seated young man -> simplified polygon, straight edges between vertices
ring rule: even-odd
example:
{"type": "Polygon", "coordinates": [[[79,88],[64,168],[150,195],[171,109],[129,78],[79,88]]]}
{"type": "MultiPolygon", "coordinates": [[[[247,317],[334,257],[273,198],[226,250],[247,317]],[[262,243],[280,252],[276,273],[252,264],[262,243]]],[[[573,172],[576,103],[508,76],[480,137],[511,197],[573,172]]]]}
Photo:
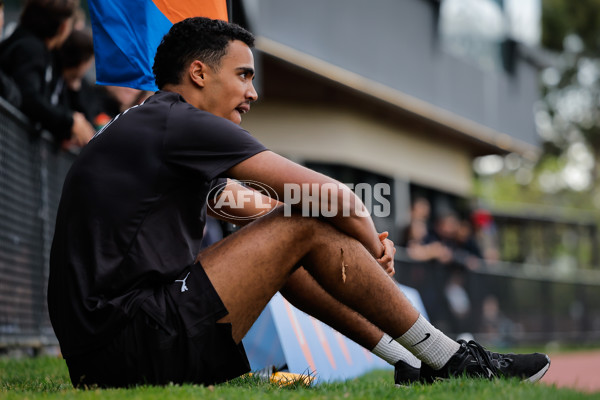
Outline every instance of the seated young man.
{"type": "MultiPolygon", "coordinates": [[[[257,95],[253,86],[254,66],[252,53],[253,35],[234,24],[194,17],[175,24],[159,46],[153,67],[159,91],[141,105],[122,113],[95,135],[72,166],[64,185],[52,248],[48,299],[50,316],[74,385],[120,386],[193,382],[207,384],[226,381],[250,370],[241,340],[274,294],[279,290],[293,305],[320,319],[396,366],[397,384],[463,374],[488,377],[505,376],[538,381],[548,368],[550,361],[544,354],[504,355],[489,352],[474,342],[455,342],[434,327],[413,308],[392,279],[394,246],[385,233],[378,234],[358,197],[339,182],[294,163],[268,150],[238,125],[257,95]],[[221,197],[249,190],[226,178],[257,181],[272,188],[283,199],[286,184],[315,183],[317,190],[326,183],[335,187],[327,198],[319,197],[329,207],[338,203],[340,211],[331,218],[304,217],[267,197],[260,199],[275,209],[198,254],[208,205],[215,205],[211,190],[229,181],[221,197]]],[[[258,214],[248,202],[246,208],[226,210],[231,215],[241,218],[258,214]]],[[[310,200],[306,196],[297,207],[310,200]]]]}

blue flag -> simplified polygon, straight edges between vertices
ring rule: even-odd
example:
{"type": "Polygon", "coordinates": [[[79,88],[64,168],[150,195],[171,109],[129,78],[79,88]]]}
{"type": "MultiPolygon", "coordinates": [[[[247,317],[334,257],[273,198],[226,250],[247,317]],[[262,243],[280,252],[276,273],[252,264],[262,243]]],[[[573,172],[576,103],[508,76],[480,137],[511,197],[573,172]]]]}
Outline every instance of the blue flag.
{"type": "Polygon", "coordinates": [[[162,38],[174,23],[189,17],[200,16],[227,20],[227,11],[226,0],[88,0],[93,33],[97,83],[103,85],[124,86],[144,90],[157,91],[152,70],[154,56],[162,38]]]}

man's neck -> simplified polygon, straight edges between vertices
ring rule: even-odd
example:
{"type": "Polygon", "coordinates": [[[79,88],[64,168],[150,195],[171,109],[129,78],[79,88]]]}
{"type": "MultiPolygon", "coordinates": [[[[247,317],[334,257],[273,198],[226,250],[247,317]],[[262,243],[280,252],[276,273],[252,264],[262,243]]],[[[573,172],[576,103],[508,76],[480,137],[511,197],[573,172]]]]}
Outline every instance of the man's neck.
{"type": "Polygon", "coordinates": [[[197,89],[191,87],[187,85],[180,84],[176,85],[170,84],[166,84],[160,89],[163,91],[167,91],[177,93],[181,95],[185,100],[187,102],[193,106],[197,108],[202,109],[200,96],[197,89]]]}

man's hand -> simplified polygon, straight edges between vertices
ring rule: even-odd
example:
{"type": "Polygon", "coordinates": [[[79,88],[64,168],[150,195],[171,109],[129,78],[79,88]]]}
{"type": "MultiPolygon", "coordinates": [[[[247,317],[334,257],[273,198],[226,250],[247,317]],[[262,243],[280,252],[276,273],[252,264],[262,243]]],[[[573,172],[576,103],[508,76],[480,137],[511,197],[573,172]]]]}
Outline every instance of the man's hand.
{"type": "Polygon", "coordinates": [[[390,234],[387,232],[383,232],[378,235],[380,241],[384,247],[384,252],[381,258],[377,259],[377,262],[381,265],[384,270],[390,277],[395,274],[394,263],[394,257],[396,250],[393,242],[387,238],[390,234]]]}

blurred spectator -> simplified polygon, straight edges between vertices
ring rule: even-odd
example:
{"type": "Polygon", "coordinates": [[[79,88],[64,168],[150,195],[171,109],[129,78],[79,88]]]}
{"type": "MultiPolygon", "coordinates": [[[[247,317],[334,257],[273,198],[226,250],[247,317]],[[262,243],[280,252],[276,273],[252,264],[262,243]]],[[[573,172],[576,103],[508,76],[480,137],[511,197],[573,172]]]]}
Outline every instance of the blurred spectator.
{"type": "Polygon", "coordinates": [[[96,114],[97,102],[93,86],[84,77],[92,65],[94,58],[93,40],[91,34],[83,30],[73,30],[60,49],[59,54],[59,59],[64,83],[63,96],[62,102],[67,105],[70,109],[83,113],[90,122],[92,123],[96,114]]]}
{"type": "Polygon", "coordinates": [[[477,269],[481,265],[482,259],[482,255],[478,245],[473,235],[473,230],[469,221],[465,220],[460,220],[456,213],[452,211],[448,211],[440,215],[441,216],[435,222],[433,231],[428,234],[424,241],[425,244],[440,243],[452,254],[441,261],[446,263],[451,262],[473,269],[477,269]]]}
{"type": "Polygon", "coordinates": [[[437,260],[445,264],[450,262],[455,258],[454,250],[456,250],[457,244],[456,240],[458,229],[458,220],[456,216],[453,212],[446,212],[436,219],[433,230],[430,230],[422,242],[423,245],[435,245],[438,249],[439,247],[437,260]]]}
{"type": "Polygon", "coordinates": [[[516,334],[520,331],[520,327],[502,313],[499,303],[498,298],[491,294],[485,297],[482,303],[482,318],[480,331],[488,336],[487,341],[491,343],[495,346],[504,347],[511,345],[514,341],[516,334]]]}
{"type": "Polygon", "coordinates": [[[405,231],[405,242],[403,243],[405,247],[409,247],[415,244],[421,244],[427,235],[428,233],[427,222],[424,220],[412,220],[409,225],[405,231]]]}
{"type": "Polygon", "coordinates": [[[428,235],[425,240],[427,242],[439,241],[446,245],[448,248],[453,249],[456,247],[456,241],[459,224],[458,216],[453,211],[447,211],[442,213],[441,213],[434,223],[434,228],[428,235]]]}
{"type": "Polygon", "coordinates": [[[426,198],[418,197],[414,199],[411,205],[409,225],[405,227],[402,233],[402,236],[398,242],[401,246],[408,247],[409,242],[422,239],[422,229],[425,229],[425,236],[427,233],[427,225],[429,221],[430,213],[430,203],[426,198]],[[420,236],[417,239],[414,235],[420,236]]]}
{"type": "Polygon", "coordinates": [[[448,302],[449,308],[452,313],[454,318],[453,325],[453,330],[456,332],[461,332],[465,331],[466,321],[470,314],[471,310],[471,301],[469,296],[465,287],[465,275],[459,270],[454,270],[450,275],[444,289],[444,293],[448,302]]]}
{"type": "Polygon", "coordinates": [[[448,262],[451,258],[451,252],[439,242],[434,242],[426,243],[425,241],[429,234],[428,228],[430,213],[430,203],[425,197],[417,197],[413,202],[411,208],[411,219],[410,223],[405,229],[400,244],[406,248],[408,256],[414,260],[421,261],[437,260],[441,262],[448,262]]]}
{"type": "MultiPolygon", "coordinates": [[[[479,294],[467,291],[469,277],[468,270],[478,270],[484,263],[483,254],[476,233],[489,235],[494,232],[492,217],[480,211],[473,215],[473,219],[461,219],[457,213],[449,209],[440,213],[432,225],[433,229],[428,229],[430,210],[429,202],[423,198],[417,198],[411,208],[411,222],[404,232],[404,245],[409,257],[417,261],[434,261],[425,265],[422,275],[412,272],[413,282],[419,282],[418,286],[431,318],[446,329],[457,333],[479,328],[479,302],[472,302],[479,294]]],[[[482,305],[484,314],[483,318],[489,333],[494,329],[501,331],[507,325],[507,321],[495,311],[493,299],[487,299],[487,303],[482,305]]]]}
{"type": "Polygon", "coordinates": [[[426,261],[435,260],[445,264],[452,259],[452,251],[439,241],[425,242],[425,240],[428,236],[426,222],[417,220],[412,222],[411,221],[410,229],[408,232],[408,241],[406,244],[407,253],[409,257],[417,261],[426,261]]]}
{"type": "Polygon", "coordinates": [[[84,30],[73,30],[62,46],[59,53],[62,70],[63,78],[68,89],[74,91],[80,90],[84,80],[85,75],[92,65],[94,54],[92,35],[84,30]]]}
{"type": "MultiPolygon", "coordinates": [[[[21,95],[20,91],[18,87],[11,77],[9,76],[0,68],[0,96],[7,100],[9,103],[18,108],[21,106],[21,95]]],[[[2,34],[4,25],[4,1],[0,0],[0,35],[2,34]]]]}
{"type": "Polygon", "coordinates": [[[21,110],[35,123],[51,132],[57,143],[61,145],[64,140],[71,140],[79,146],[85,145],[93,135],[94,129],[81,112],[74,112],[60,103],[63,81],[61,71],[57,66],[56,50],[60,48],[72,31],[73,17],[78,5],[78,0],[28,0],[22,12],[19,25],[10,37],[0,44],[0,64],[5,72],[12,77],[21,91],[22,97],[21,110]]]}
{"type": "Polygon", "coordinates": [[[455,260],[464,264],[468,268],[472,270],[478,269],[482,264],[482,259],[483,257],[480,249],[475,239],[472,226],[469,220],[465,219],[459,220],[456,236],[455,260]]]}
{"type": "Polygon", "coordinates": [[[430,203],[426,198],[422,197],[417,197],[414,201],[411,208],[411,220],[416,221],[422,221],[427,222],[430,217],[431,208],[430,203]]]}
{"type": "Polygon", "coordinates": [[[457,244],[459,248],[465,250],[470,254],[482,258],[481,250],[474,237],[473,228],[470,221],[466,219],[461,219],[459,222],[456,237],[457,244]]]}
{"type": "Polygon", "coordinates": [[[480,208],[473,211],[471,217],[474,227],[476,240],[482,250],[483,258],[488,262],[492,263],[500,260],[497,229],[493,217],[489,211],[480,208]]]}
{"type": "Polygon", "coordinates": [[[446,211],[440,215],[435,222],[433,231],[425,238],[424,243],[428,245],[436,244],[444,247],[449,254],[446,258],[440,261],[444,267],[445,271],[444,295],[449,313],[446,317],[452,331],[461,332],[468,330],[472,308],[472,303],[466,288],[466,269],[477,269],[481,260],[477,255],[472,252],[475,248],[469,248],[472,239],[470,227],[462,224],[456,213],[452,211],[446,211]]]}

